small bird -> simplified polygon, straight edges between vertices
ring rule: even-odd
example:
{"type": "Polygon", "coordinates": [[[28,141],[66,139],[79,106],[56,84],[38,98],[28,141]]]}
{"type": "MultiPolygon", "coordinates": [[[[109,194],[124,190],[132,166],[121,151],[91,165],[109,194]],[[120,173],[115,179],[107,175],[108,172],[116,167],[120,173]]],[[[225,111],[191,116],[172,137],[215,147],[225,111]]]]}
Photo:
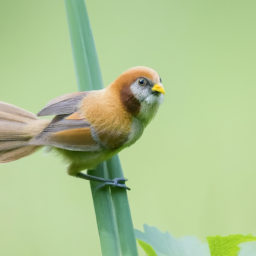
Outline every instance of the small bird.
{"type": "Polygon", "coordinates": [[[55,150],[67,160],[69,164],[68,169],[68,174],[74,176],[85,179],[99,181],[105,184],[130,189],[123,183],[127,180],[123,178],[118,178],[111,180],[101,178],[82,173],[83,170],[93,170],[100,163],[110,158],[125,148],[135,143],[141,136],[145,128],[153,118],[164,98],[165,91],[162,85],[162,81],[157,72],[152,69],[140,66],[129,69],[123,73],[112,83],[107,88],[100,90],[77,92],[64,95],[51,100],[36,116],[29,112],[10,104],[0,102],[0,163],[5,163],[17,160],[23,157],[30,155],[40,148],[45,146],[55,150]],[[51,115],[56,115],[52,120],[46,119],[38,119],[37,116],[48,116],[51,115]]]}

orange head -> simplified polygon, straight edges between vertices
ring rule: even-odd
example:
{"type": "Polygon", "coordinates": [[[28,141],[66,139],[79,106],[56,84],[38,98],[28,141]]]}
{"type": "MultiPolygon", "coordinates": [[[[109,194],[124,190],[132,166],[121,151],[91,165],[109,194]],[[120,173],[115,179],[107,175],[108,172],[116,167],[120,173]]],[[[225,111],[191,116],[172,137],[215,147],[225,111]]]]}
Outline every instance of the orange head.
{"type": "Polygon", "coordinates": [[[160,104],[163,102],[165,91],[161,83],[161,79],[157,72],[152,69],[145,67],[140,66],[138,67],[130,68],[119,76],[107,89],[117,93],[119,96],[123,106],[126,110],[128,112],[141,121],[146,125],[148,124],[150,120],[154,117],[160,104]]]}

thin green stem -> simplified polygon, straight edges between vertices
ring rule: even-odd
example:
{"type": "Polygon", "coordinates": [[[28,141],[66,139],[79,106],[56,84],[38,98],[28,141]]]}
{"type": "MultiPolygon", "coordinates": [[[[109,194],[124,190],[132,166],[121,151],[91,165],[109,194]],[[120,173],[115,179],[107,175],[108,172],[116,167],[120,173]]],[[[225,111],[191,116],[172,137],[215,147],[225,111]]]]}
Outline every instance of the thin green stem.
{"type": "MultiPolygon", "coordinates": [[[[84,1],[82,0],[65,0],[66,8],[71,40],[74,59],[79,90],[90,90],[103,88],[103,85],[96,52],[87,12],[84,1]],[[89,54],[87,54],[91,51],[95,52],[89,54]]],[[[102,254],[104,256],[120,256],[120,246],[114,210],[109,188],[104,188],[99,191],[95,192],[95,188],[98,186],[98,182],[94,182],[90,182],[98,228],[100,238],[102,254]]],[[[108,179],[107,168],[105,164],[100,164],[95,171],[91,171],[90,174],[96,176],[108,179]]]]}
{"type": "MultiPolygon", "coordinates": [[[[87,57],[86,47],[85,43],[86,37],[85,31],[86,32],[85,26],[89,21],[87,15],[82,15],[83,11],[87,13],[84,5],[85,5],[83,0],[65,0],[66,9],[68,21],[70,35],[73,55],[75,67],[77,82],[79,89],[79,91],[92,90],[93,86],[91,75],[88,58],[87,57]]],[[[95,42],[90,42],[93,43],[95,42]]]]}
{"type": "MultiPolygon", "coordinates": [[[[99,182],[90,182],[94,205],[100,238],[102,253],[102,255],[107,256],[118,256],[122,255],[121,252],[119,237],[117,230],[116,218],[110,193],[110,187],[106,186],[100,189],[97,189],[97,187],[103,184],[99,182]]],[[[89,174],[93,174],[93,176],[100,176],[104,172],[104,177],[108,178],[107,171],[106,163],[104,162],[99,164],[96,170],[92,172],[92,171],[88,172],[89,174]]]]}
{"type": "MultiPolygon", "coordinates": [[[[138,255],[132,220],[127,193],[128,192],[124,189],[116,187],[111,187],[112,198],[115,210],[117,223],[120,242],[121,246],[122,256],[136,256],[138,255]]],[[[109,173],[110,179],[117,177],[123,177],[123,173],[120,161],[117,155],[111,159],[107,161],[108,170],[112,170],[109,173]]]]}
{"type": "MultiPolygon", "coordinates": [[[[127,194],[126,190],[118,188],[112,188],[106,187],[96,190],[99,183],[94,181],[90,181],[95,210],[103,256],[138,256],[128,200],[127,194]]],[[[71,39],[77,79],[79,90],[93,90],[103,88],[102,78],[95,46],[88,16],[84,0],[65,0],[66,7],[71,39]]],[[[105,163],[100,164],[95,171],[90,171],[89,174],[94,176],[113,179],[117,177],[124,177],[118,156],[116,156],[105,163]]]]}

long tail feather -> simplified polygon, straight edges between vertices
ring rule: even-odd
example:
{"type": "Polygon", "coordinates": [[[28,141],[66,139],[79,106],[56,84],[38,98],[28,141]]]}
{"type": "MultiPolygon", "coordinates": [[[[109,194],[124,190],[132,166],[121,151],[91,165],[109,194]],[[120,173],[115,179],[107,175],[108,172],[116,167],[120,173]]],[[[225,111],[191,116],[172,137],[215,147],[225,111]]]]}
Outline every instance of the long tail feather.
{"type": "Polygon", "coordinates": [[[40,148],[40,146],[24,146],[12,150],[6,151],[0,151],[0,163],[5,163],[17,160],[26,156],[28,156],[35,152],[36,150],[40,148]]]}
{"type": "Polygon", "coordinates": [[[0,102],[0,163],[4,163],[16,160],[29,155],[35,152],[41,146],[29,145],[30,139],[39,134],[50,122],[50,120],[42,120],[38,119],[35,115],[22,109],[8,103],[0,102]]]}
{"type": "Polygon", "coordinates": [[[4,112],[5,113],[13,114],[13,115],[21,117],[27,120],[36,120],[38,119],[37,116],[14,105],[3,102],[0,101],[0,111],[4,112]]]}

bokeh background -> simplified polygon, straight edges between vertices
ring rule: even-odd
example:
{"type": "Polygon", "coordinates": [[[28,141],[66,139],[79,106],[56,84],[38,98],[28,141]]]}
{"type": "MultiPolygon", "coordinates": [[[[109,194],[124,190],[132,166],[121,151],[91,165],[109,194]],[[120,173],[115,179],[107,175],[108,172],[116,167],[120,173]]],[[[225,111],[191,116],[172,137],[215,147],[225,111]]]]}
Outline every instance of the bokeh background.
{"type": "MultiPolygon", "coordinates": [[[[223,0],[179,0],[140,0],[120,1],[116,0],[102,1],[86,0],[105,85],[113,81],[120,73],[133,66],[142,65],[156,69],[162,78],[166,91],[165,101],[156,117],[136,144],[120,153],[121,162],[130,187],[129,198],[135,228],[142,229],[143,223],[156,226],[163,231],[168,231],[175,236],[194,235],[204,242],[207,235],[246,234],[256,232],[255,220],[256,212],[255,196],[256,192],[256,71],[255,35],[256,15],[256,2],[252,0],[237,1],[223,0]]],[[[65,164],[53,154],[46,154],[41,151],[31,156],[9,164],[0,165],[0,255],[10,256],[83,255],[100,255],[100,250],[97,229],[89,183],[67,176],[65,164]]],[[[71,48],[64,4],[62,0],[48,0],[42,1],[26,0],[0,1],[0,99],[36,113],[52,98],[77,90],[71,48]]]]}

